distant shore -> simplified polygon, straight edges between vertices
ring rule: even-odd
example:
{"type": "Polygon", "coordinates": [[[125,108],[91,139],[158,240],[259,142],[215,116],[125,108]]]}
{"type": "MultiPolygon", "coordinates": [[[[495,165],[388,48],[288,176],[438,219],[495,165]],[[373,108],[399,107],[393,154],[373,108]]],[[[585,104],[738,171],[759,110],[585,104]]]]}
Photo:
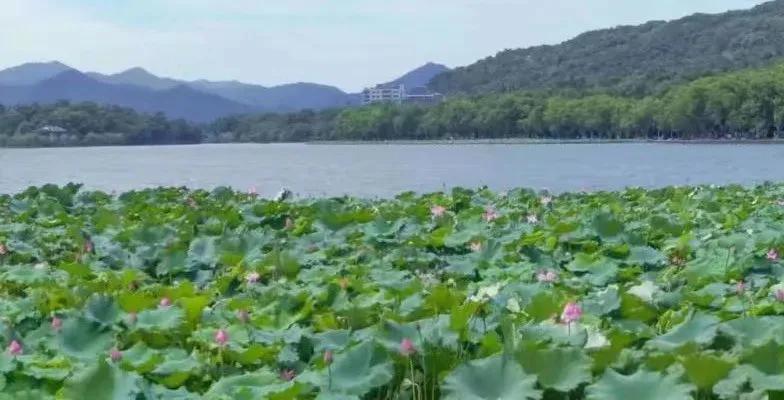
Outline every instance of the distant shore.
{"type": "Polygon", "coordinates": [[[642,139],[546,139],[504,138],[500,139],[466,139],[444,140],[382,140],[328,141],[306,141],[305,144],[314,145],[469,145],[484,144],[533,145],[556,144],[611,144],[634,143],[667,144],[784,144],[784,139],[682,139],[664,140],[642,139]]]}

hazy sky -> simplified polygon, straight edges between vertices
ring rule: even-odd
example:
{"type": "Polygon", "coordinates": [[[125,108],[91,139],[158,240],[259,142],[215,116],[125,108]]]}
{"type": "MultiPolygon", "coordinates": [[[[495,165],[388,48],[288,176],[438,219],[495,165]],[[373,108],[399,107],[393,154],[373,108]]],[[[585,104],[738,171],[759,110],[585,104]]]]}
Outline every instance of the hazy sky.
{"type": "Polygon", "coordinates": [[[346,90],[356,90],[366,85],[389,80],[427,61],[444,63],[451,67],[469,64],[504,49],[560,42],[584,31],[624,24],[635,24],[654,19],[671,19],[697,12],[715,12],[749,7],[762,2],[758,0],[145,0],[0,0],[0,68],[31,61],[58,60],[82,70],[117,72],[133,66],[141,66],[158,75],[189,79],[238,80],[268,85],[299,81],[308,81],[334,85],[346,90]]]}

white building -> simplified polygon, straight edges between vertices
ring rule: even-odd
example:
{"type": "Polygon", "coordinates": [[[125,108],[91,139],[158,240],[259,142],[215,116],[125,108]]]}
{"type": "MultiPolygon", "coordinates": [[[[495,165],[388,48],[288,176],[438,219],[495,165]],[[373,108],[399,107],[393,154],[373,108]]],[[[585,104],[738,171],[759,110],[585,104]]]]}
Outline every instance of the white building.
{"type": "Polygon", "coordinates": [[[398,103],[402,103],[406,95],[405,86],[401,84],[397,86],[387,86],[379,85],[375,87],[365,89],[362,94],[362,104],[365,105],[384,102],[398,103]]]}

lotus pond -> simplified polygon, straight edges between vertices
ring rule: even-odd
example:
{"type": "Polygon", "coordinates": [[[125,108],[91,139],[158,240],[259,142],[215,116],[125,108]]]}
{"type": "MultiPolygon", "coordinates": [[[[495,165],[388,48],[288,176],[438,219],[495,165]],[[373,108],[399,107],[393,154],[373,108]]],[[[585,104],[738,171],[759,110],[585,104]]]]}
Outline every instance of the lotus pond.
{"type": "Polygon", "coordinates": [[[206,191],[166,188],[112,195],[81,190],[78,185],[34,187],[0,201],[0,399],[64,399],[584,399],[619,400],[784,398],[784,267],[784,184],[756,187],[692,187],[551,195],[523,190],[498,193],[460,189],[427,195],[403,194],[385,201],[347,198],[274,201],[225,189],[206,191]]]}

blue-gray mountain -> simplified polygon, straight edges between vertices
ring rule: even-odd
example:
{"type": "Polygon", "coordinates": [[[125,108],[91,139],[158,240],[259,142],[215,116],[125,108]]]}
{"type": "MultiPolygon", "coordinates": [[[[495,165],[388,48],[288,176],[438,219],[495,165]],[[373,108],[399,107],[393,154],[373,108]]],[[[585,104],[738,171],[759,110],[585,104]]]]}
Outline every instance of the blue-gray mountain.
{"type": "MultiPolygon", "coordinates": [[[[85,101],[129,107],[142,112],[162,112],[171,118],[180,118],[197,122],[208,122],[224,116],[253,112],[288,112],[310,109],[318,110],[356,105],[359,101],[358,95],[346,93],[335,87],[311,83],[295,83],[269,87],[233,81],[188,81],[159,77],[141,68],[133,68],[116,74],[108,75],[92,72],[83,73],[59,62],[25,64],[0,71],[0,104],[11,105],[37,103],[52,103],[62,99],[75,102],[85,101]]],[[[409,87],[426,85],[434,76],[449,69],[441,65],[429,63],[406,74],[393,82],[404,84],[409,87]]]]}

